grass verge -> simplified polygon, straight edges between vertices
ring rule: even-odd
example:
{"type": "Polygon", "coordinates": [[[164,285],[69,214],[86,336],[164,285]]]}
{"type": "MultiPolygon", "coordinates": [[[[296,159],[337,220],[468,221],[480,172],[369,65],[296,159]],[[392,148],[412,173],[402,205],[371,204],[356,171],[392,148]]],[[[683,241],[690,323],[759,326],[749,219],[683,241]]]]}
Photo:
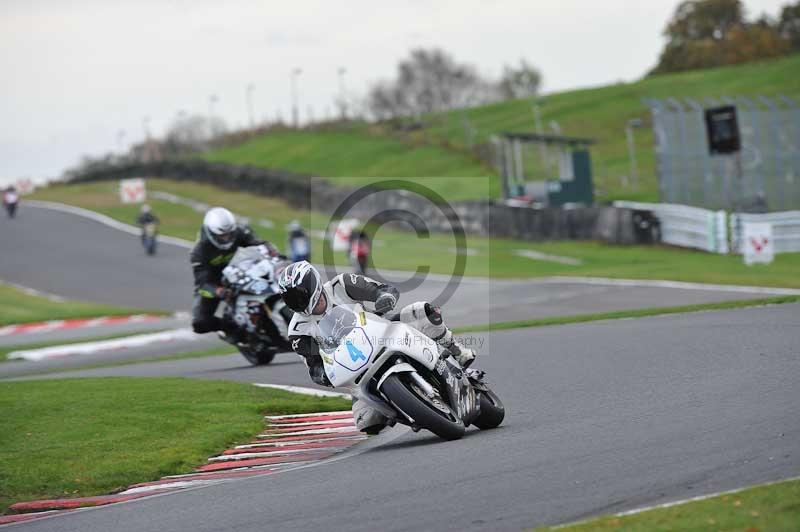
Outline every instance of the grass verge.
{"type": "Polygon", "coordinates": [[[658,508],[626,516],[609,516],[570,525],[537,529],[544,531],[574,532],[591,531],[671,531],[675,530],[688,531],[756,531],[760,530],[781,531],[797,530],[800,519],[800,480],[795,479],[750,488],[697,501],[688,502],[664,508],[658,508]]]}
{"type": "Polygon", "coordinates": [[[588,322],[594,321],[644,317],[705,311],[744,308],[758,306],[796,303],[800,302],[800,296],[779,296],[779,297],[744,300],[669,307],[640,309],[569,316],[500,322],[481,325],[460,327],[453,330],[457,333],[478,332],[487,332],[514,329],[588,322]]]}
{"type": "MultiPolygon", "coordinates": [[[[51,320],[83,318],[118,315],[129,315],[142,314],[143,310],[76,301],[55,301],[46,297],[30,294],[14,287],[0,282],[0,326],[51,320]]],[[[146,311],[152,314],[165,314],[158,311],[146,311]]]]}
{"type": "Polygon", "coordinates": [[[12,382],[0,382],[0,416],[3,420],[3,429],[0,433],[0,513],[14,502],[47,498],[90,496],[118,491],[134,483],[155,480],[165,475],[185,473],[232,445],[248,441],[264,427],[263,415],[349,409],[351,402],[336,398],[318,398],[231,382],[193,380],[177,378],[99,378],[12,382]]]}
{"type": "MultiPolygon", "coordinates": [[[[468,236],[465,275],[498,278],[523,278],[566,275],[640,279],[661,279],[692,282],[800,288],[800,253],[778,254],[773,264],[747,267],[739,256],[714,254],[664,246],[619,246],[587,241],[563,241],[534,243],[526,241],[468,236]],[[519,256],[520,251],[532,251],[580,260],[577,266],[519,256]]],[[[237,213],[255,220],[266,218],[273,222],[273,227],[262,227],[254,223],[254,231],[285,249],[286,224],[297,217],[309,229],[324,230],[330,218],[315,212],[299,212],[281,200],[225,190],[209,185],[149,178],[148,189],[168,192],[210,204],[227,206],[237,213]]],[[[427,238],[418,238],[415,234],[382,228],[374,234],[373,263],[379,268],[411,271],[428,264],[432,273],[451,274],[456,266],[455,244],[452,235],[434,234],[427,238]]],[[[36,192],[35,198],[62,202],[98,211],[126,223],[133,223],[138,207],[119,203],[117,182],[53,186],[36,192]]],[[[167,234],[193,240],[202,221],[202,215],[188,207],[154,199],[151,204],[162,220],[162,231],[167,234]]],[[[312,257],[319,261],[322,255],[322,240],[312,237],[312,257]]],[[[336,253],[336,264],[347,264],[344,254],[336,253]]]]}

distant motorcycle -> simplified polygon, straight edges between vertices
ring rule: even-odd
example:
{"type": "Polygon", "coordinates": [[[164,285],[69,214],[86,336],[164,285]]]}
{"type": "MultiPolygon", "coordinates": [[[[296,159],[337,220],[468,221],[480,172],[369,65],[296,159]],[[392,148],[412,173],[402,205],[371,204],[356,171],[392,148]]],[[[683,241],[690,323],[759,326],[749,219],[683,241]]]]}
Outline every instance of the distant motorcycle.
{"type": "Polygon", "coordinates": [[[13,188],[8,188],[3,194],[3,203],[6,210],[8,218],[14,218],[16,213],[17,208],[19,199],[18,195],[13,188]]]}
{"type": "Polygon", "coordinates": [[[142,229],[142,244],[147,254],[152,256],[156,254],[157,240],[158,224],[154,222],[143,224],[142,229]]]}
{"type": "Polygon", "coordinates": [[[431,339],[407,324],[385,319],[376,314],[365,311],[360,305],[341,305],[331,309],[319,323],[321,342],[320,352],[326,374],[333,386],[347,388],[356,396],[386,416],[390,424],[399,423],[409,425],[413,430],[426,429],[447,440],[459,439],[464,435],[466,426],[471,424],[481,429],[495,428],[502,423],[505,413],[504,407],[499,398],[484,381],[484,372],[473,369],[463,369],[431,339]]]}
{"type": "Polygon", "coordinates": [[[246,332],[246,340],[237,344],[238,351],[253,365],[261,365],[270,363],[278,352],[292,351],[288,338],[288,326],[294,313],[284,304],[279,292],[276,281],[280,273],[288,263],[283,259],[271,257],[264,246],[250,246],[238,249],[229,263],[223,271],[223,285],[229,290],[229,296],[221,303],[217,313],[222,319],[232,321],[246,332]]]}

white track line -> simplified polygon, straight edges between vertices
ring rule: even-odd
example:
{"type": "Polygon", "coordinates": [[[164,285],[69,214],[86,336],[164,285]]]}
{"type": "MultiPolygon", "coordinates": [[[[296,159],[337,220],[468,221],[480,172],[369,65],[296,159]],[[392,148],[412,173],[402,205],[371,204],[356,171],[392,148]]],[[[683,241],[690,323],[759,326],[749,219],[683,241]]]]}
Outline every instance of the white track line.
{"type": "Polygon", "coordinates": [[[174,341],[195,341],[203,337],[188,329],[178,329],[156,333],[147,333],[109,340],[69,344],[38,349],[13,351],[6,356],[10,359],[22,359],[36,361],[73,355],[91,355],[99,352],[145,346],[150,344],[174,341]]]}
{"type": "Polygon", "coordinates": [[[278,469],[285,466],[294,465],[298,463],[304,463],[301,461],[295,461],[291,462],[285,462],[255,466],[246,466],[235,468],[212,471],[201,471],[184,474],[164,476],[161,480],[168,479],[179,479],[187,477],[204,476],[212,477],[233,472],[250,471],[256,471],[278,469]]]}
{"type": "MultiPolygon", "coordinates": [[[[352,414],[352,411],[348,410],[344,411],[335,411],[315,413],[293,414],[286,415],[268,416],[263,416],[268,420],[275,420],[288,419],[308,417],[330,416],[348,414],[352,414]]],[[[257,383],[256,386],[260,386],[257,383]]]]}
{"type": "MultiPolygon", "coordinates": [[[[108,216],[86,209],[65,204],[55,202],[36,200],[26,200],[24,205],[63,212],[83,217],[132,235],[140,236],[141,232],[141,228],[120,222],[108,216]]],[[[159,241],[188,249],[192,248],[194,244],[184,239],[163,235],[158,236],[159,241]]]]}
{"type": "Polygon", "coordinates": [[[231,479],[225,478],[218,479],[199,479],[184,481],[176,480],[175,482],[146,486],[141,486],[136,488],[132,488],[119,493],[118,495],[123,495],[143,493],[164,489],[178,489],[219,483],[231,479]]]}
{"type": "Polygon", "coordinates": [[[513,251],[515,255],[534,260],[550,262],[573,266],[579,266],[583,264],[582,260],[570,257],[561,256],[548,254],[528,249],[518,249],[513,251]]]}
{"type": "Polygon", "coordinates": [[[550,284],[569,283],[629,287],[641,287],[662,288],[719,292],[751,293],[775,295],[800,295],[800,289],[729,285],[682,282],[678,281],[656,280],[615,279],[609,278],[587,277],[557,276],[531,280],[543,284],[550,284]]]}
{"type": "Polygon", "coordinates": [[[255,386],[266,388],[277,389],[300,394],[321,397],[338,397],[348,399],[352,398],[349,394],[338,392],[329,391],[312,388],[295,386],[260,383],[254,383],[255,386]]]}
{"type": "Polygon", "coordinates": [[[282,423],[270,426],[272,428],[284,428],[297,427],[310,426],[329,425],[333,423],[346,423],[353,420],[347,419],[335,419],[319,421],[300,422],[294,423],[282,423]]]}
{"type": "Polygon", "coordinates": [[[62,303],[67,301],[67,299],[61,296],[44,292],[22,285],[14,283],[7,281],[0,281],[0,285],[5,285],[10,286],[25,293],[29,295],[46,298],[52,301],[62,303]]]}
{"type": "Polygon", "coordinates": [[[256,438],[271,438],[278,437],[299,436],[321,434],[332,434],[342,432],[351,432],[355,429],[355,425],[352,426],[323,429],[317,429],[301,431],[259,434],[256,438]]]}
{"type": "Polygon", "coordinates": [[[787,479],[749,486],[738,488],[731,490],[693,497],[691,498],[675,501],[644,507],[626,511],[615,514],[615,516],[622,517],[624,516],[633,515],[651,510],[671,507],[692,502],[704,500],[719,496],[734,494],[753,488],[773,485],[791,481],[800,480],[800,477],[793,477],[787,479]]]}
{"type": "Polygon", "coordinates": [[[353,444],[349,443],[333,445],[324,447],[300,449],[278,449],[269,451],[233,454],[227,455],[221,455],[209,458],[208,461],[213,463],[220,462],[232,462],[255,458],[264,458],[276,456],[286,456],[308,454],[315,454],[329,450],[332,450],[349,447],[353,444]]]}
{"type": "Polygon", "coordinates": [[[352,436],[342,436],[338,438],[321,438],[290,441],[281,441],[257,443],[252,444],[240,445],[233,447],[236,449],[245,449],[267,447],[290,447],[296,445],[303,445],[313,443],[322,443],[333,440],[359,441],[367,438],[367,435],[356,435],[352,436]]]}
{"type": "MultiPolygon", "coordinates": [[[[638,514],[652,510],[667,508],[693,502],[700,501],[720,496],[735,494],[752,488],[756,488],[774,485],[793,481],[800,480],[800,476],[796,476],[780,480],[759,484],[742,487],[730,490],[713,493],[654,505],[647,506],[612,514],[615,517],[621,517],[638,514]]],[[[592,517],[579,521],[561,524],[551,528],[558,529],[579,525],[605,516],[601,516],[592,517]]]]}

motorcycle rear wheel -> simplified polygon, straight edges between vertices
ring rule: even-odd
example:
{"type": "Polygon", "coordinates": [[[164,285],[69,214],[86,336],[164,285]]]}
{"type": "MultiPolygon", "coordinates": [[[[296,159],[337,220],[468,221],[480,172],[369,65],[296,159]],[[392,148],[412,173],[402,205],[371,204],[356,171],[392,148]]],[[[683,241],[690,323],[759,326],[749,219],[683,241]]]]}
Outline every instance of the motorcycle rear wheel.
{"type": "Polygon", "coordinates": [[[504,419],[505,413],[504,407],[501,401],[497,395],[487,388],[486,392],[482,390],[478,392],[480,397],[480,415],[471,423],[482,430],[495,428],[501,424],[504,419]]]}
{"type": "Polygon", "coordinates": [[[384,382],[381,389],[388,399],[403,412],[412,417],[417,425],[430,431],[442,438],[448,440],[460,439],[465,434],[465,427],[463,422],[451,408],[449,416],[435,408],[427,398],[423,398],[412,390],[409,384],[400,379],[402,374],[391,374],[384,382]]]}
{"type": "Polygon", "coordinates": [[[278,352],[273,348],[269,348],[258,350],[240,346],[238,348],[240,352],[249,363],[255,366],[270,364],[278,352]]]}

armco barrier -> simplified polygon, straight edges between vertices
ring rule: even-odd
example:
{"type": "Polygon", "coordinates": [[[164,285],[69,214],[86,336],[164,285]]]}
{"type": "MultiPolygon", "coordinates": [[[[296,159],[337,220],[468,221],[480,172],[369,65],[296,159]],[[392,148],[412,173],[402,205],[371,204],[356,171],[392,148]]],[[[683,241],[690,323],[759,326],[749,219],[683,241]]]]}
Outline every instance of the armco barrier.
{"type": "Polygon", "coordinates": [[[659,219],[660,225],[662,242],[673,245],[698,249],[716,253],[729,253],[726,213],[722,211],[716,211],[676,204],[646,203],[623,201],[616,201],[613,206],[621,208],[650,211],[659,219]]]}
{"type": "Polygon", "coordinates": [[[732,245],[734,252],[741,253],[741,236],[744,224],[749,222],[768,223],[772,224],[772,232],[775,253],[788,252],[800,252],[800,210],[760,214],[735,213],[731,214],[731,228],[733,239],[732,245]]]}

